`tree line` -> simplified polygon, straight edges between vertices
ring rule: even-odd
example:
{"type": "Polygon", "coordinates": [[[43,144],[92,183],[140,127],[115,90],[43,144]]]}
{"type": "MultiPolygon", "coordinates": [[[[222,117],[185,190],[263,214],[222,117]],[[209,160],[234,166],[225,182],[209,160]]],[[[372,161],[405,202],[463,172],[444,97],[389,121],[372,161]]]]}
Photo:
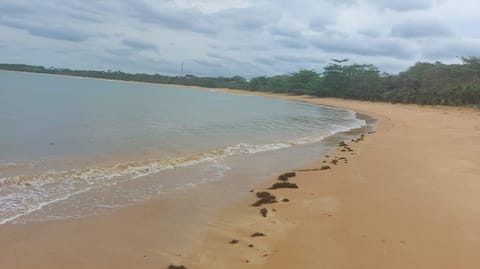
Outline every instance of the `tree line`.
{"type": "Polygon", "coordinates": [[[347,59],[340,60],[334,59],[319,73],[313,70],[301,70],[290,74],[273,76],[269,77],[265,76],[256,77],[248,80],[240,76],[228,77],[200,77],[192,75],[178,76],[168,76],[156,74],[147,74],[141,73],[133,74],[115,71],[72,70],[61,68],[47,68],[39,66],[16,64],[0,64],[0,70],[22,71],[119,80],[207,87],[212,88],[226,88],[300,95],[304,94],[322,97],[334,97],[350,99],[399,103],[409,103],[425,105],[480,105],[480,57],[461,57],[462,62],[458,64],[452,64],[419,62],[406,70],[395,75],[383,73],[376,66],[369,64],[350,64],[347,59]]]}

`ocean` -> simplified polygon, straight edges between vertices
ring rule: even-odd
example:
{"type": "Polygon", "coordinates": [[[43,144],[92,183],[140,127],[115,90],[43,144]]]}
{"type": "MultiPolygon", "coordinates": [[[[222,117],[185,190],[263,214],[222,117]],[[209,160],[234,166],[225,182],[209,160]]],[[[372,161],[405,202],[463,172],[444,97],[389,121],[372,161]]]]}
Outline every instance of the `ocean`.
{"type": "Polygon", "coordinates": [[[228,198],[235,196],[235,188],[244,189],[285,170],[301,167],[318,158],[328,150],[324,143],[326,137],[366,125],[364,121],[357,119],[352,111],[307,103],[255,96],[226,93],[214,90],[136,83],[14,72],[0,72],[0,224],[20,223],[85,217],[116,208],[163,197],[175,197],[181,193],[195,193],[219,182],[229,182],[228,198]]]}

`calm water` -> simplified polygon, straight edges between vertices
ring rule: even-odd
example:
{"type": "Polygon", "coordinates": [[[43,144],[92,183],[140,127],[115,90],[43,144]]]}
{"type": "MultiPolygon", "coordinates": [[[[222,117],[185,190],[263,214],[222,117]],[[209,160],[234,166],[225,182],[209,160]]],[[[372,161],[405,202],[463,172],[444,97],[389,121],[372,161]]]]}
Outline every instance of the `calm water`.
{"type": "Polygon", "coordinates": [[[41,220],[87,215],[99,208],[114,207],[172,192],[183,186],[194,188],[197,184],[223,179],[226,172],[239,165],[235,160],[243,158],[242,164],[249,157],[275,151],[282,152],[287,149],[300,148],[304,145],[319,142],[328,135],[362,126],[365,122],[357,120],[352,112],[318,105],[252,96],[246,96],[183,88],[165,86],[9,72],[0,72],[0,223],[20,221],[24,222],[30,219],[41,220]],[[202,175],[190,178],[185,175],[194,173],[202,175]],[[75,200],[75,209],[67,205],[75,200]]]}

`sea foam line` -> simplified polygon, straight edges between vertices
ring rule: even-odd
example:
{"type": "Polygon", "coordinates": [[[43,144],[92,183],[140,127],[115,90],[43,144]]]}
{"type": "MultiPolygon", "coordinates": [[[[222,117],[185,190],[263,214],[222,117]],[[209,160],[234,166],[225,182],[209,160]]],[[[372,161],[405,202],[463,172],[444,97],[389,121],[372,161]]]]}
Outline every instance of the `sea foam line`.
{"type": "MultiPolygon", "coordinates": [[[[118,183],[115,179],[121,177],[128,180],[150,175],[163,171],[176,168],[200,164],[211,161],[215,161],[235,155],[244,154],[252,154],[288,148],[295,145],[300,145],[313,143],[321,141],[327,136],[336,133],[360,127],[363,125],[358,122],[353,126],[347,127],[343,126],[331,131],[328,135],[307,136],[283,142],[267,144],[250,144],[242,143],[226,147],[227,148],[202,153],[191,157],[173,158],[161,160],[151,160],[121,163],[108,167],[92,167],[81,170],[64,171],[31,176],[17,176],[4,178],[0,178],[0,191],[5,191],[10,186],[33,188],[41,192],[44,187],[46,188],[50,185],[64,184],[68,193],[59,198],[49,199],[38,193],[37,197],[29,197],[37,200],[35,205],[23,205],[18,207],[28,208],[28,209],[5,219],[0,219],[0,224],[4,224],[12,221],[18,218],[39,210],[48,205],[65,200],[75,195],[100,187],[118,183]],[[73,190],[68,188],[77,185],[82,185],[81,189],[73,190]],[[87,183],[87,188],[83,185],[87,183]]],[[[5,211],[2,205],[11,205],[10,201],[3,201],[0,205],[0,212],[5,211]]]]}

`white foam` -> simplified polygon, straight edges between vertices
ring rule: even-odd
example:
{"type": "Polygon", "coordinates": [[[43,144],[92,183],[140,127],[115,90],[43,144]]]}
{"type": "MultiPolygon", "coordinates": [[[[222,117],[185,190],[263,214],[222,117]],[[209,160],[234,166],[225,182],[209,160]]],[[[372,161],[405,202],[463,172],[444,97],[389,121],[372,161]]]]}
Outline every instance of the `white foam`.
{"type": "MultiPolygon", "coordinates": [[[[48,173],[32,176],[17,176],[0,178],[0,225],[39,210],[48,205],[68,199],[74,195],[85,192],[95,188],[117,184],[126,180],[132,180],[164,171],[177,168],[201,164],[207,162],[214,162],[231,156],[245,154],[252,154],[283,149],[298,145],[303,145],[322,141],[326,136],[336,133],[345,131],[363,126],[365,121],[355,120],[355,112],[350,112],[346,119],[353,120],[349,126],[334,125],[330,132],[267,144],[255,144],[241,143],[229,146],[224,148],[186,157],[121,163],[106,167],[90,167],[83,169],[75,169],[68,171],[57,171],[53,170],[48,173]]],[[[216,176],[212,180],[223,178],[223,174],[231,168],[228,167],[218,167],[216,176]]],[[[188,187],[193,187],[206,182],[212,179],[203,179],[196,183],[189,183],[188,187]]]]}

